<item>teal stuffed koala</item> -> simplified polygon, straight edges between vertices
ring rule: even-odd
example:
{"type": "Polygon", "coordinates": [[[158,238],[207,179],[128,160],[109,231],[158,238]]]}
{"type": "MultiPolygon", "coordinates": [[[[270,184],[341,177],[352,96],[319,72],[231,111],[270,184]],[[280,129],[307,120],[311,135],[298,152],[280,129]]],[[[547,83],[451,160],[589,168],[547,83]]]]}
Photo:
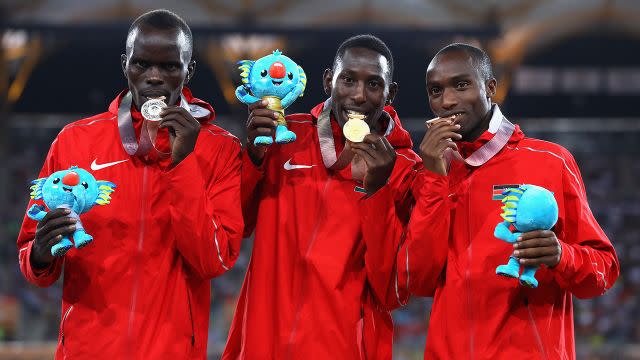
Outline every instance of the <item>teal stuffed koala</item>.
{"type": "MultiPolygon", "coordinates": [[[[51,255],[56,256],[63,256],[75,243],[75,247],[79,249],[89,244],[94,239],[84,229],[78,215],[88,212],[94,205],[106,205],[110,203],[111,195],[117,186],[109,181],[98,181],[90,172],[72,165],[68,170],[57,171],[46,178],[40,178],[32,181],[31,191],[31,198],[35,200],[43,200],[45,205],[50,209],[63,208],[71,210],[70,216],[77,219],[75,232],[73,234],[73,244],[68,236],[64,236],[61,241],[51,248],[51,255]]],[[[47,213],[45,206],[35,204],[28,209],[27,216],[32,219],[38,221],[42,220],[47,213]]]]}
{"type": "MultiPolygon", "coordinates": [[[[249,60],[242,60],[238,62],[243,85],[237,87],[235,94],[241,102],[248,105],[263,99],[269,103],[266,107],[279,113],[275,135],[276,144],[286,144],[296,140],[296,135],[288,129],[284,115],[284,110],[292,104],[298,97],[302,97],[307,83],[306,75],[302,68],[279,50],[275,50],[272,54],[263,57],[255,61],[249,60]]],[[[254,141],[255,146],[267,146],[273,144],[273,139],[269,136],[257,136],[254,141]]]]}
{"type": "MultiPolygon", "coordinates": [[[[556,223],[558,219],[558,206],[553,193],[542,187],[534,185],[521,185],[516,188],[508,188],[503,191],[502,208],[501,217],[505,220],[497,225],[494,231],[495,237],[511,244],[515,243],[522,233],[538,230],[550,230],[556,223]],[[510,225],[514,228],[515,232],[511,232],[510,225]]],[[[497,267],[495,272],[499,275],[514,278],[519,278],[520,283],[524,286],[535,288],[539,285],[535,275],[538,266],[525,266],[520,276],[520,263],[516,257],[510,256],[508,263],[497,267]]]]}

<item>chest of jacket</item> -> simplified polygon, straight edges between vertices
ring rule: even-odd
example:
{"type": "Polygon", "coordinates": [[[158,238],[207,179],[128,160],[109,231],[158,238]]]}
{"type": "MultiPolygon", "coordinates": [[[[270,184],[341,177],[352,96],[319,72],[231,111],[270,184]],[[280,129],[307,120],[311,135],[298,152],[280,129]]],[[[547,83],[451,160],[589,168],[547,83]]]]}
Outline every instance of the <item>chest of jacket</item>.
{"type": "Polygon", "coordinates": [[[337,282],[347,268],[362,267],[362,259],[354,254],[362,251],[361,236],[361,222],[359,212],[359,202],[365,194],[361,183],[352,179],[350,167],[337,171],[327,169],[323,163],[316,136],[298,131],[299,138],[296,142],[271,149],[265,176],[261,185],[260,194],[258,225],[256,229],[256,238],[273,240],[273,246],[288,254],[292,262],[296,258],[304,261],[328,275],[337,282]],[[267,217],[271,214],[279,219],[275,222],[267,217]]]}
{"type": "MultiPolygon", "coordinates": [[[[87,232],[93,235],[95,240],[91,246],[82,250],[82,256],[91,261],[105,262],[104,257],[116,256],[123,257],[122,266],[127,267],[127,260],[142,252],[146,253],[145,259],[158,259],[167,257],[176,246],[170,216],[170,177],[167,173],[166,165],[170,158],[160,162],[128,155],[123,148],[115,121],[111,119],[86,126],[78,126],[65,131],[59,138],[58,146],[68,148],[72,147],[74,151],[60,151],[56,161],[58,167],[65,168],[74,165],[87,169],[99,180],[107,180],[117,185],[108,205],[95,207],[87,213],[80,216],[87,232]]],[[[206,149],[197,146],[194,155],[204,153],[206,149]]],[[[75,255],[75,251],[69,257],[71,261],[75,255]]],[[[200,136],[208,135],[201,132],[200,136]]],[[[211,153],[216,153],[214,148],[211,153]]]]}
{"type": "Polygon", "coordinates": [[[542,186],[553,192],[560,209],[558,223],[554,229],[559,238],[562,236],[562,228],[564,213],[563,184],[562,176],[563,172],[562,162],[545,152],[518,151],[514,147],[505,149],[480,167],[471,167],[459,162],[453,162],[450,174],[450,192],[449,197],[452,220],[452,231],[449,239],[451,252],[449,270],[459,269],[455,272],[480,282],[484,276],[490,276],[498,265],[505,263],[512,251],[512,246],[494,237],[493,232],[497,224],[503,220],[500,216],[502,204],[502,189],[525,184],[542,186]]]}

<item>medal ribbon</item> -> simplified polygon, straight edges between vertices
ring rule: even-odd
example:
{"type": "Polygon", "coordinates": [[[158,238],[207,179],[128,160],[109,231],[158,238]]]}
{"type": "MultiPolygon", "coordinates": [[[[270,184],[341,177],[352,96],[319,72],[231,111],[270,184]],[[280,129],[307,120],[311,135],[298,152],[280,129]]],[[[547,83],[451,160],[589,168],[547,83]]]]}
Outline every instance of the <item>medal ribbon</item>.
{"type": "MultiPolygon", "coordinates": [[[[352,161],[355,154],[351,149],[349,141],[345,142],[345,146],[339,155],[336,154],[335,146],[332,129],[330,122],[331,102],[331,97],[325,101],[322,111],[318,117],[317,124],[318,135],[323,162],[326,168],[334,170],[341,170],[351,163],[352,167],[352,177],[359,180],[363,178],[365,171],[364,167],[365,165],[364,161],[352,161]]],[[[390,120],[384,136],[388,136],[392,131],[395,124],[389,115],[390,120]]]]}
{"type": "Polygon", "coordinates": [[[474,167],[478,167],[484,164],[499,152],[508,142],[515,130],[515,125],[508,121],[503,115],[498,129],[493,137],[469,156],[465,160],[460,153],[451,149],[446,149],[446,150],[444,155],[448,165],[453,160],[464,162],[468,165],[474,167]]]}
{"type": "Polygon", "coordinates": [[[332,129],[330,123],[331,99],[329,98],[324,102],[323,109],[317,120],[317,128],[323,162],[326,168],[334,170],[340,170],[346,167],[351,161],[355,153],[352,152],[348,142],[346,142],[343,150],[338,157],[336,153],[332,129]]]}

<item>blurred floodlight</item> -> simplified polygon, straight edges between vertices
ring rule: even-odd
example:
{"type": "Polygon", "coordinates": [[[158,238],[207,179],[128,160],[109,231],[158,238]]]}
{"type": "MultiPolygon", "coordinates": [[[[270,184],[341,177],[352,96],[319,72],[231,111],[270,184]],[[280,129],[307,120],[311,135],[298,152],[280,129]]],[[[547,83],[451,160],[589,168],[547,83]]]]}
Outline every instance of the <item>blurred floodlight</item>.
{"type": "Polygon", "coordinates": [[[554,72],[549,68],[524,67],[524,66],[515,71],[514,90],[520,94],[549,94],[553,92],[554,82],[554,72]]]}
{"type": "Polygon", "coordinates": [[[3,49],[7,50],[11,50],[23,48],[26,44],[28,39],[28,34],[25,30],[17,29],[8,29],[3,32],[2,38],[2,45],[3,49]]]}

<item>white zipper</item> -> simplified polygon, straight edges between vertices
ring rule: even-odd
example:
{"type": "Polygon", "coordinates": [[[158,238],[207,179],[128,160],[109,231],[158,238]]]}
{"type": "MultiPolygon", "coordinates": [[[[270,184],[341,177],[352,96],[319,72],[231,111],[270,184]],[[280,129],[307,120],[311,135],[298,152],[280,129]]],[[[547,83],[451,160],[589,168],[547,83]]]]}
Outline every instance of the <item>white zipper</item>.
{"type": "Polygon", "coordinates": [[[192,333],[191,338],[191,343],[192,349],[195,345],[195,334],[194,321],[191,304],[189,290],[187,284],[187,287],[186,292],[187,290],[188,305],[189,315],[192,333]]]}
{"type": "MultiPolygon", "coordinates": [[[[469,350],[470,359],[473,359],[475,350],[474,345],[475,320],[473,312],[474,304],[472,300],[471,283],[471,263],[473,254],[472,249],[473,238],[470,230],[471,210],[469,193],[468,191],[465,198],[467,211],[467,228],[469,243],[467,249],[467,267],[465,271],[465,282],[467,289],[467,310],[469,318],[469,344],[470,352],[469,350]]],[[[469,183],[467,188],[471,189],[472,178],[473,174],[469,175],[469,183]]]]}
{"type": "Polygon", "coordinates": [[[367,357],[365,342],[365,315],[363,307],[361,307],[360,311],[361,313],[361,317],[357,325],[357,333],[358,331],[357,337],[359,337],[360,357],[360,359],[365,360],[369,357],[367,357]]]}
{"type": "MultiPolygon", "coordinates": [[[[291,359],[293,350],[292,347],[293,340],[297,332],[297,327],[300,320],[300,315],[303,305],[303,300],[299,300],[297,304],[292,327],[289,337],[289,341],[285,359],[291,359]]],[[[305,256],[308,256],[315,242],[320,226],[321,217],[319,216],[312,232],[305,256]]],[[[319,200],[319,204],[317,208],[319,213],[322,211],[326,194],[331,181],[330,175],[328,173],[324,184],[321,196],[319,200]]],[[[306,265],[303,270],[305,273],[301,277],[302,289],[301,287],[300,296],[304,296],[306,286],[306,282],[304,279],[306,275],[306,265]]]]}
{"type": "MultiPolygon", "coordinates": [[[[133,330],[136,306],[138,286],[140,281],[139,277],[140,269],[139,261],[136,262],[133,278],[133,284],[130,309],[126,343],[132,348],[126,351],[130,354],[134,354],[134,351],[132,342],[133,330]]],[[[143,172],[141,196],[140,221],[140,229],[137,250],[136,255],[140,255],[142,253],[145,231],[145,209],[147,190],[147,175],[148,169],[146,165],[143,165],[143,172]]]]}
{"type": "Polygon", "coordinates": [[[71,305],[66,311],[62,318],[60,331],[61,333],[61,344],[64,345],[64,326],[68,317],[70,313],[73,309],[74,305],[71,305]]]}
{"type": "Polygon", "coordinates": [[[536,340],[538,347],[543,359],[547,359],[547,358],[541,338],[540,334],[537,328],[533,315],[529,306],[528,300],[525,296],[524,301],[524,303],[527,309],[528,314],[536,340]]]}

